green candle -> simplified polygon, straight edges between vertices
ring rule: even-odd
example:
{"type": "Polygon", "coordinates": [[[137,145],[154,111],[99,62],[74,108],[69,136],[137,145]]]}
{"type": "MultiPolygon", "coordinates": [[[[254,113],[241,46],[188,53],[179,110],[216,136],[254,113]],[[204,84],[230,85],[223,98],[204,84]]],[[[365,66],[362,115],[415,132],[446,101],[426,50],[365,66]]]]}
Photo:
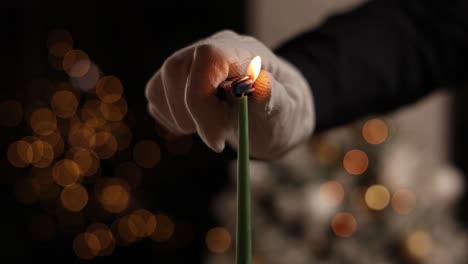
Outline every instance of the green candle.
{"type": "Polygon", "coordinates": [[[237,183],[237,229],[236,252],[236,264],[251,264],[252,262],[251,222],[250,193],[249,159],[249,141],[248,118],[248,98],[245,94],[238,99],[239,107],[238,134],[238,163],[237,172],[238,176],[237,183]]]}

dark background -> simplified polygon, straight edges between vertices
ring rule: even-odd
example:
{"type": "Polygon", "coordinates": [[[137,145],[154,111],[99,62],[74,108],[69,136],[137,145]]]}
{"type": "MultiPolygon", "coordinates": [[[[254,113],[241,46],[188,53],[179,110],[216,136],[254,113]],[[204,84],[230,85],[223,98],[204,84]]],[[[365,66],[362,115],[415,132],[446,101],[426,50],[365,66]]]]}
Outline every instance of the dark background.
{"type": "MultiPolygon", "coordinates": [[[[50,78],[67,80],[67,75],[53,70],[47,63],[47,38],[50,31],[63,28],[72,34],[75,48],[85,50],[104,73],[118,76],[124,85],[124,95],[128,103],[130,116],[127,121],[132,123],[133,143],[143,139],[152,139],[161,144],[162,160],[155,169],[146,169],[143,181],[137,195],[144,207],[155,212],[162,211],[170,215],[176,223],[175,235],[166,243],[159,243],[148,240],[141,241],[127,247],[118,247],[111,256],[94,258],[97,263],[141,263],[145,262],[164,263],[198,263],[206,250],[204,241],[207,230],[215,225],[211,210],[211,198],[227,184],[227,169],[228,155],[217,155],[208,150],[196,136],[191,151],[184,155],[173,156],[166,151],[163,140],[157,136],[153,119],[148,115],[144,90],[146,82],[172,52],[219,30],[229,28],[241,33],[245,31],[244,1],[155,1],[151,5],[130,1],[126,3],[108,2],[81,3],[81,1],[49,3],[42,2],[15,4],[2,8],[1,23],[2,27],[1,49],[3,65],[1,99],[15,99],[27,105],[42,96],[40,91],[31,91],[28,85],[33,78],[50,78]]],[[[2,204],[0,226],[2,230],[0,255],[2,260],[11,259],[15,262],[28,263],[40,261],[71,263],[87,262],[75,256],[72,247],[73,235],[65,233],[48,242],[39,242],[32,239],[28,229],[28,221],[33,215],[41,210],[39,206],[25,206],[16,202],[12,185],[15,177],[27,173],[27,169],[15,169],[7,162],[5,153],[9,143],[30,133],[24,122],[20,126],[12,129],[2,129],[0,134],[1,150],[1,181],[0,200],[2,204]]],[[[129,154],[124,152],[111,160],[102,163],[102,174],[111,174],[115,160],[125,160],[129,154]]]]}

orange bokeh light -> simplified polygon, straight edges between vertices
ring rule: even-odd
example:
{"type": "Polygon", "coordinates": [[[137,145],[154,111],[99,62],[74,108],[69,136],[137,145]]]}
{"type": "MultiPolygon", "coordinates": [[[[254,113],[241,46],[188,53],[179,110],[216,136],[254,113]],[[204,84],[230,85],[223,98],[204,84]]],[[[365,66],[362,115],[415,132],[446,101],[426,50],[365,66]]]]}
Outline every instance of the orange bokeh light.
{"type": "Polygon", "coordinates": [[[52,174],[53,172],[53,177],[56,183],[64,187],[71,184],[75,183],[80,179],[81,175],[81,171],[79,166],[75,161],[68,159],[64,159],[59,161],[54,164],[52,174]]]}
{"type": "Polygon", "coordinates": [[[108,159],[112,157],[116,152],[118,148],[118,145],[116,140],[114,136],[111,134],[105,131],[101,131],[93,135],[91,139],[91,144],[93,147],[94,152],[102,159],[108,159]]]}
{"type": "Polygon", "coordinates": [[[357,222],[353,215],[349,213],[343,212],[335,215],[332,220],[332,229],[335,234],[336,235],[340,237],[346,238],[351,236],[353,235],[357,228],[357,222]]]}
{"type": "Polygon", "coordinates": [[[50,110],[47,108],[39,108],[32,113],[30,119],[30,126],[35,133],[42,136],[46,136],[51,134],[56,130],[57,126],[57,122],[55,114],[50,110]]]}
{"type": "Polygon", "coordinates": [[[78,105],[78,100],[75,95],[70,91],[64,90],[60,90],[56,92],[55,92],[51,100],[51,106],[57,116],[63,118],[68,118],[72,117],[75,113],[77,109],[78,105]]]}
{"type": "Polygon", "coordinates": [[[222,253],[226,252],[229,248],[231,244],[231,236],[228,230],[224,228],[220,227],[216,227],[209,230],[207,233],[205,241],[208,248],[211,252],[218,253],[222,253]]]}
{"type": "Polygon", "coordinates": [[[105,180],[99,188],[98,193],[100,202],[104,208],[108,211],[112,213],[118,213],[122,212],[128,208],[130,200],[130,190],[128,185],[123,179],[115,178],[111,178],[105,180]]]}
{"type": "Polygon", "coordinates": [[[62,190],[60,198],[61,198],[61,202],[64,208],[70,211],[75,212],[81,211],[86,205],[88,202],[88,193],[84,187],[80,184],[72,184],[67,186],[62,190]]]}
{"type": "Polygon", "coordinates": [[[155,230],[151,235],[151,239],[155,241],[162,242],[169,240],[172,236],[174,234],[175,226],[174,222],[166,215],[164,214],[156,214],[156,218],[157,226],[155,230]]]}
{"type": "Polygon", "coordinates": [[[115,240],[113,235],[111,231],[107,225],[100,223],[94,223],[87,228],[87,232],[93,234],[98,238],[100,245],[100,250],[98,254],[100,256],[106,256],[110,255],[113,251],[115,247],[115,240]]]}
{"type": "Polygon", "coordinates": [[[81,258],[86,260],[90,260],[97,256],[101,248],[100,242],[98,238],[95,234],[88,232],[83,232],[85,233],[81,233],[76,236],[73,242],[73,248],[76,255],[81,258]]]}
{"type": "Polygon", "coordinates": [[[126,115],[128,110],[128,106],[126,101],[124,98],[120,98],[118,101],[111,103],[104,103],[104,102],[100,104],[100,111],[105,119],[109,121],[115,122],[123,120],[126,115]]]}
{"type": "Polygon", "coordinates": [[[72,77],[81,77],[85,75],[89,70],[91,65],[91,62],[88,55],[83,51],[81,50],[69,50],[64,56],[62,64],[64,70],[72,77]]]}
{"type": "Polygon", "coordinates": [[[356,149],[347,152],[344,157],[343,161],[343,165],[346,171],[351,174],[354,175],[359,175],[363,173],[367,170],[368,166],[368,157],[366,153],[360,150],[356,149]]]}
{"type": "Polygon", "coordinates": [[[114,103],[121,99],[123,91],[123,86],[121,82],[117,77],[113,76],[104,76],[97,82],[96,89],[96,93],[97,95],[103,103],[114,103]]]}
{"type": "Polygon", "coordinates": [[[386,124],[383,120],[379,119],[375,118],[377,119],[372,119],[367,121],[364,125],[362,129],[362,134],[364,139],[370,144],[379,144],[384,143],[388,136],[388,128],[386,124]]]}

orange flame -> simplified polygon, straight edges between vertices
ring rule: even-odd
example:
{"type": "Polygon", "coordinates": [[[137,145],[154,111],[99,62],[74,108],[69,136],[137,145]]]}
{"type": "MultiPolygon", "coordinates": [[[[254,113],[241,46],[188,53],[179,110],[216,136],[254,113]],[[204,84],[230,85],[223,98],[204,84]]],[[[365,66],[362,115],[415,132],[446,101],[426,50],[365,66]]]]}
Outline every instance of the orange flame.
{"type": "Polygon", "coordinates": [[[253,81],[255,81],[259,75],[261,68],[261,64],[262,64],[260,56],[257,56],[253,58],[250,63],[247,70],[247,75],[252,78],[253,81]]]}

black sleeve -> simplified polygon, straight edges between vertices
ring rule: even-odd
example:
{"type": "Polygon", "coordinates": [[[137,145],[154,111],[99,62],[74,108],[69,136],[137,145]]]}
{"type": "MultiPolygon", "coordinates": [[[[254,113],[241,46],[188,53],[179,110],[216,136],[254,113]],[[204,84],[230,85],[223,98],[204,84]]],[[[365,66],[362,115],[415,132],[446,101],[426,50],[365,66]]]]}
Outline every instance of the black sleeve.
{"type": "Polygon", "coordinates": [[[285,44],[277,50],[277,54],[283,57],[298,67],[310,84],[314,97],[317,119],[317,130],[321,130],[344,123],[369,114],[385,112],[418,99],[436,88],[464,81],[468,73],[468,0],[443,1],[439,0],[374,0],[350,13],[331,18],[317,30],[305,33],[285,44]]]}

